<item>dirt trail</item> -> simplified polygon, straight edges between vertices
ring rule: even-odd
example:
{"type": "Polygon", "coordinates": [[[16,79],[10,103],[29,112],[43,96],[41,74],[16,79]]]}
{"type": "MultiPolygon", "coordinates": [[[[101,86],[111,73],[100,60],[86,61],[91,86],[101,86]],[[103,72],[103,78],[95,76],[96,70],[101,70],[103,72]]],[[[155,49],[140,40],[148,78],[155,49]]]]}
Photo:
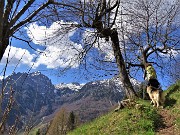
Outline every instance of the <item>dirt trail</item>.
{"type": "Polygon", "coordinates": [[[161,109],[158,111],[161,117],[162,123],[157,130],[157,135],[180,135],[180,133],[177,133],[175,129],[174,120],[175,120],[175,116],[172,115],[169,110],[165,109],[161,109]]]}

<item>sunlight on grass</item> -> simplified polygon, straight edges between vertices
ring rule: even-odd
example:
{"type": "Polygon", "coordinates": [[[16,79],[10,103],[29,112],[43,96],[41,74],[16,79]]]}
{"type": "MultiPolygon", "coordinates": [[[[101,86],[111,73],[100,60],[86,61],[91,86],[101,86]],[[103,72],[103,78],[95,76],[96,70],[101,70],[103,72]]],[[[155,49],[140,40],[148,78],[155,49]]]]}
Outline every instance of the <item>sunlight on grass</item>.
{"type": "Polygon", "coordinates": [[[154,135],[155,129],[155,124],[154,119],[155,121],[158,117],[158,115],[155,110],[148,106],[142,110],[138,110],[133,108],[129,109],[128,108],[121,110],[118,112],[112,112],[91,122],[81,126],[82,127],[75,129],[72,133],[71,131],[68,135],[92,135],[101,135],[99,134],[106,135],[120,135],[118,134],[125,135],[129,134],[134,135],[144,135],[142,134],[150,135],[154,135]]]}

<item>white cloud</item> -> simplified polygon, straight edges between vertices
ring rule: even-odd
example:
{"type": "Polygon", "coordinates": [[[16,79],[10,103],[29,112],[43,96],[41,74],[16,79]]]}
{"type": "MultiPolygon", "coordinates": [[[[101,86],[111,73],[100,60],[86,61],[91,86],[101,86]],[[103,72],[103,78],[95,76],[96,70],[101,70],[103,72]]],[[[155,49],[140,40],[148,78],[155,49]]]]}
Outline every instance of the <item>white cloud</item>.
{"type": "Polygon", "coordinates": [[[34,68],[35,68],[42,64],[42,65],[46,65],[48,69],[49,68],[56,68],[60,67],[64,68],[70,66],[73,68],[75,68],[79,66],[78,57],[78,52],[72,48],[68,48],[67,46],[48,46],[44,52],[44,54],[41,54],[37,60],[34,66],[34,68]]]}
{"type": "Polygon", "coordinates": [[[2,78],[6,79],[8,76],[7,74],[5,77],[2,75],[0,77],[0,81],[4,79],[2,78]]]}
{"type": "MultiPolygon", "coordinates": [[[[46,48],[43,53],[39,56],[34,65],[33,68],[37,68],[40,65],[44,65],[48,67],[46,68],[56,68],[60,67],[64,68],[68,66],[70,66],[73,68],[75,68],[79,66],[79,54],[83,49],[81,44],[74,43],[74,42],[70,40],[70,37],[76,32],[76,28],[72,28],[68,34],[67,27],[68,26],[69,28],[72,24],[76,24],[76,22],[72,22],[66,23],[62,21],[58,21],[60,22],[55,22],[48,28],[45,26],[38,26],[36,22],[32,24],[26,29],[28,35],[32,40],[35,44],[40,44],[38,45],[46,46],[46,48]]],[[[106,42],[103,38],[99,39],[98,43],[95,43],[94,46],[96,48],[102,53],[106,55],[104,60],[114,60],[114,56],[110,42],[106,42]]],[[[90,43],[94,41],[95,36],[93,35],[94,33],[95,32],[88,29],[84,32],[83,37],[82,42],[84,42],[83,40],[87,40],[85,42],[90,43]]]]}
{"type": "Polygon", "coordinates": [[[112,51],[112,47],[111,43],[112,45],[111,41],[107,41],[103,38],[100,38],[98,44],[96,41],[95,46],[99,51],[100,52],[105,54],[105,60],[112,61],[115,59],[113,49],[112,51]]]}
{"type": "Polygon", "coordinates": [[[17,65],[20,60],[20,64],[27,64],[25,65],[31,66],[32,64],[33,59],[35,56],[35,54],[30,54],[30,52],[28,50],[24,49],[11,46],[12,47],[8,46],[5,52],[1,61],[1,65],[4,64],[6,64],[7,60],[7,57],[9,62],[8,65],[13,66],[17,65]],[[8,54],[9,52],[9,56],[8,58],[8,54]],[[10,49],[10,53],[9,51],[10,49]]]}
{"type": "MultiPolygon", "coordinates": [[[[113,61],[115,57],[114,56],[114,55],[111,44],[112,44],[111,41],[106,41],[105,38],[99,38],[98,41],[97,40],[94,44],[95,49],[96,47],[100,53],[105,54],[105,60],[112,61],[113,61]]],[[[89,43],[93,44],[94,40],[95,42],[95,37],[94,35],[95,31],[91,30],[90,31],[89,29],[85,31],[83,35],[83,39],[82,39],[83,41],[81,42],[89,43]]]]}
{"type": "Polygon", "coordinates": [[[172,50],[167,50],[167,54],[161,53],[159,54],[162,56],[167,57],[165,58],[173,57],[177,57],[180,53],[180,51],[178,50],[170,49],[172,50]]]}
{"type": "Polygon", "coordinates": [[[32,39],[32,41],[36,44],[44,46],[49,46],[49,43],[53,41],[53,39],[57,39],[56,38],[60,39],[60,36],[62,39],[65,35],[69,37],[73,35],[75,31],[75,28],[73,28],[73,24],[74,25],[78,24],[75,22],[65,22],[61,20],[61,21],[54,22],[50,27],[43,26],[39,26],[36,22],[31,24],[30,24],[28,28],[24,28],[27,30],[27,33],[30,39],[32,39]]]}
{"type": "Polygon", "coordinates": [[[0,80],[1,80],[5,77],[2,76],[0,76],[0,80]]]}
{"type": "Polygon", "coordinates": [[[27,33],[28,35],[32,40],[35,44],[40,44],[38,45],[46,46],[46,48],[43,53],[39,56],[35,63],[34,68],[38,67],[40,65],[44,65],[48,67],[46,68],[56,68],[60,67],[64,68],[70,66],[73,68],[75,68],[79,66],[78,57],[79,52],[82,51],[82,46],[79,44],[75,43],[70,40],[70,38],[76,31],[77,30],[71,26],[78,23],[74,22],[68,22],[68,23],[61,21],[57,21],[59,22],[55,22],[48,28],[45,26],[38,26],[37,23],[34,23],[30,25],[27,29],[27,33]]]}

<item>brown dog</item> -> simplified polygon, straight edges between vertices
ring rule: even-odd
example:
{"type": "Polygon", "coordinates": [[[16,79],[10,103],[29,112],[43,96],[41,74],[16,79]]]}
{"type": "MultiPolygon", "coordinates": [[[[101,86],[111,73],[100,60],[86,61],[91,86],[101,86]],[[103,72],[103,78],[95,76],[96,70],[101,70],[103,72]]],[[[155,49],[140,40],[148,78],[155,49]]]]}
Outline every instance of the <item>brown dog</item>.
{"type": "Polygon", "coordinates": [[[161,102],[162,104],[162,92],[158,89],[151,86],[148,86],[147,89],[147,93],[148,93],[151,100],[151,104],[152,102],[154,107],[155,106],[158,108],[160,104],[161,102]]]}

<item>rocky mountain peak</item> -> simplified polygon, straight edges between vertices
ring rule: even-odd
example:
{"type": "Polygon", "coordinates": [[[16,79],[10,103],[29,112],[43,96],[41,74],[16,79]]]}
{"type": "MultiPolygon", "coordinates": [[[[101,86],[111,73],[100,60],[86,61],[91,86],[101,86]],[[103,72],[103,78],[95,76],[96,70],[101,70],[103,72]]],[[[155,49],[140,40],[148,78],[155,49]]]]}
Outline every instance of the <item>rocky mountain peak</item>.
{"type": "Polygon", "coordinates": [[[75,91],[79,91],[84,85],[85,84],[80,84],[76,82],[72,82],[74,83],[62,83],[55,85],[55,88],[59,90],[69,89],[75,91]]]}
{"type": "Polygon", "coordinates": [[[34,72],[30,73],[31,76],[37,76],[41,75],[41,72],[39,71],[34,72]]]}

